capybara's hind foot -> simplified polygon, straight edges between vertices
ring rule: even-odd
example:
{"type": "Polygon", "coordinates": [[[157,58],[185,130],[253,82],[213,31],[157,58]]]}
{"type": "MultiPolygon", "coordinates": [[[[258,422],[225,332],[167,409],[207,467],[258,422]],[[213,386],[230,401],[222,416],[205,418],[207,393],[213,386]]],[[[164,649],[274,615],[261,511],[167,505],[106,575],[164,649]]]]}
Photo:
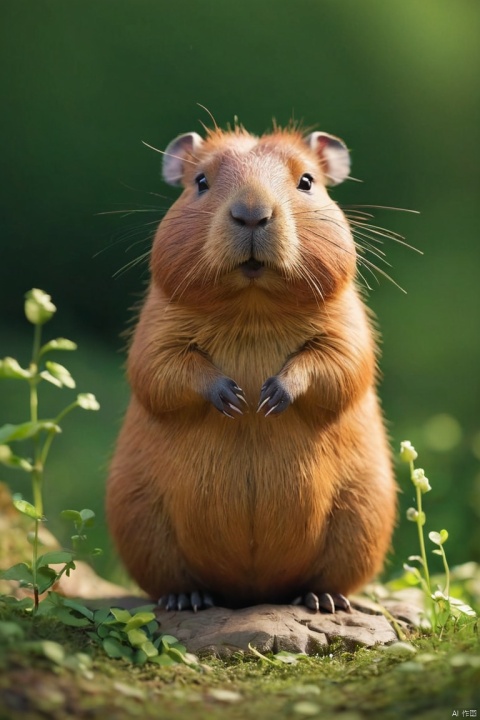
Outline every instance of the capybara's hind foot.
{"type": "Polygon", "coordinates": [[[162,596],[158,602],[159,607],[169,611],[179,611],[192,609],[195,613],[198,610],[204,609],[215,606],[213,599],[208,592],[194,591],[190,593],[172,593],[162,596]]]}
{"type": "Polygon", "coordinates": [[[351,613],[351,606],[349,600],[341,594],[337,593],[326,593],[316,594],[312,592],[309,592],[304,595],[298,597],[291,603],[294,605],[304,605],[308,608],[317,612],[320,610],[325,610],[326,612],[335,613],[336,609],[340,609],[351,613]]]}

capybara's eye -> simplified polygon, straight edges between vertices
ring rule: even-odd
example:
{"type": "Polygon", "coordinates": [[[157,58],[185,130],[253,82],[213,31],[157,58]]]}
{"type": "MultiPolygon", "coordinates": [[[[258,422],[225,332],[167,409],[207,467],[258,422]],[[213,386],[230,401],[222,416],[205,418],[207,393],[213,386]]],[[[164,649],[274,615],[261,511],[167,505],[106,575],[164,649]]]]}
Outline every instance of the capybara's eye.
{"type": "Polygon", "coordinates": [[[312,185],[314,181],[313,176],[308,173],[304,173],[300,179],[297,189],[304,191],[308,191],[311,190],[312,185]]]}
{"type": "Polygon", "coordinates": [[[209,186],[206,177],[204,173],[200,173],[202,174],[197,175],[195,179],[195,181],[197,185],[199,194],[204,192],[209,189],[209,186]]]}

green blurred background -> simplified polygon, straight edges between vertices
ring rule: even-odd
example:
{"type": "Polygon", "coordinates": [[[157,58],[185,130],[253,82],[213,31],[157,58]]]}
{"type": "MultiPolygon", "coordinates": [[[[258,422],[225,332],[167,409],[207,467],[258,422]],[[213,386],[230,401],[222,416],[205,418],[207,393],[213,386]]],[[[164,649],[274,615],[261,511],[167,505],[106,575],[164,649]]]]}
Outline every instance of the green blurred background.
{"type": "MultiPolygon", "coordinates": [[[[67,336],[79,343],[78,352],[53,358],[69,366],[80,390],[94,392],[103,406],[99,414],[77,411],[64,422],[64,433],[53,445],[46,489],[48,525],[63,541],[70,535],[57,516],[61,508],[93,507],[100,517],[92,539],[107,550],[96,567],[111,578],[118,577],[118,564],[108,540],[103,511],[104,486],[109,458],[129,395],[123,376],[124,342],[120,336],[148,279],[148,262],[134,263],[149,248],[154,227],[177,192],[163,185],[159,175],[160,156],[142,145],[142,140],[162,149],[178,133],[201,129],[210,119],[197,103],[207,106],[222,127],[236,116],[251,131],[259,134],[270,127],[273,117],[283,125],[292,117],[344,138],[352,151],[353,175],[364,183],[348,182],[331,193],[339,203],[384,205],[420,210],[418,215],[376,209],[376,223],[407,236],[407,241],[424,252],[423,256],[386,240],[391,277],[408,291],[406,295],[380,276],[369,297],[383,334],[381,394],[395,451],[404,438],[415,444],[434,490],[425,498],[429,530],[450,530],[449,552],[452,563],[480,558],[480,430],[479,409],[480,327],[480,245],[478,241],[479,95],[478,87],[480,6],[476,0],[275,0],[176,0],[3,0],[0,7],[2,215],[0,247],[0,357],[11,355],[28,364],[32,333],[23,318],[23,293],[33,286],[49,291],[60,310],[45,330],[45,337],[67,336]],[[149,210],[129,215],[104,213],[120,210],[149,210]]],[[[405,466],[398,466],[401,512],[387,575],[397,574],[407,556],[416,551],[415,528],[404,520],[404,511],[414,501],[405,466]]],[[[0,423],[27,420],[27,392],[23,385],[7,380],[0,385],[0,423]]],[[[43,415],[52,415],[74,393],[42,386],[43,415]]],[[[21,474],[0,471],[0,476],[28,498],[28,482],[21,474]]]]}

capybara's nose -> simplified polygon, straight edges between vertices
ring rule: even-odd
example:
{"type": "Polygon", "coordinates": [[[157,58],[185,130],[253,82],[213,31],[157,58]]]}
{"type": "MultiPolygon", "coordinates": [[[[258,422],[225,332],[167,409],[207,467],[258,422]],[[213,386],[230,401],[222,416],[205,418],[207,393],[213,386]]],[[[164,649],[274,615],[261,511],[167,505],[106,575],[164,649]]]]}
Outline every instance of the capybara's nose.
{"type": "Polygon", "coordinates": [[[243,200],[236,200],[232,205],[230,209],[231,216],[236,223],[243,226],[246,226],[252,229],[264,226],[268,223],[272,216],[272,208],[263,203],[248,203],[243,200]]]}

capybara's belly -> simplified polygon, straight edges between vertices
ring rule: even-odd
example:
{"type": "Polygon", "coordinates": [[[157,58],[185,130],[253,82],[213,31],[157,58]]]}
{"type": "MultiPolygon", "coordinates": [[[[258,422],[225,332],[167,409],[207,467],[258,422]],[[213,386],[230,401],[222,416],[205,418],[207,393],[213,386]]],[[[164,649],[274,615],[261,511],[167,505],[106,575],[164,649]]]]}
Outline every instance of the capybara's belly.
{"type": "Polygon", "coordinates": [[[150,464],[153,483],[163,490],[165,510],[170,516],[180,550],[192,574],[213,591],[231,588],[246,597],[254,587],[256,597],[290,586],[294,587],[309,574],[309,566],[321,551],[327,517],[331,509],[340,469],[336,456],[329,456],[324,452],[322,439],[302,422],[294,411],[269,421],[252,413],[232,421],[219,415],[213,408],[195,419],[190,415],[187,422],[169,416],[168,423],[156,422],[154,455],[150,464]]]}

